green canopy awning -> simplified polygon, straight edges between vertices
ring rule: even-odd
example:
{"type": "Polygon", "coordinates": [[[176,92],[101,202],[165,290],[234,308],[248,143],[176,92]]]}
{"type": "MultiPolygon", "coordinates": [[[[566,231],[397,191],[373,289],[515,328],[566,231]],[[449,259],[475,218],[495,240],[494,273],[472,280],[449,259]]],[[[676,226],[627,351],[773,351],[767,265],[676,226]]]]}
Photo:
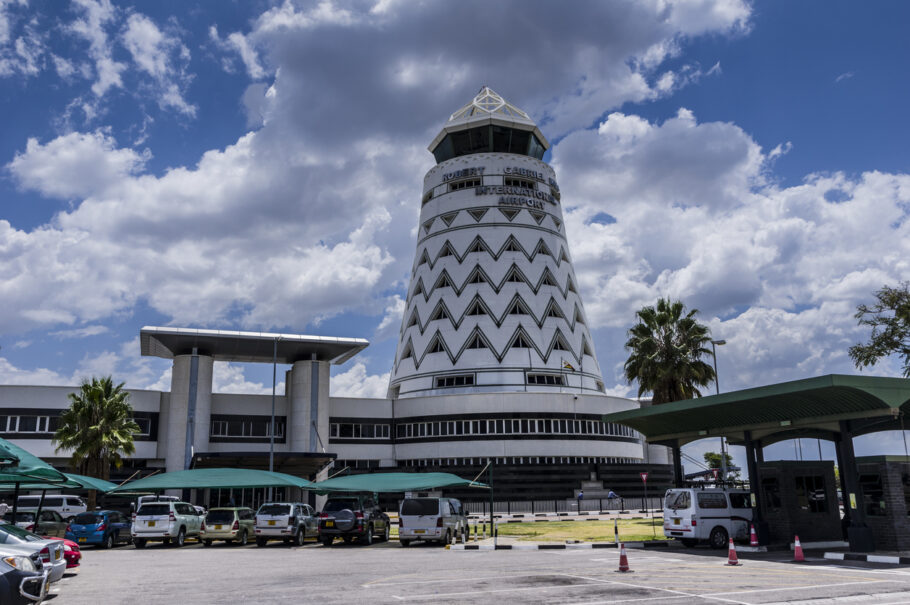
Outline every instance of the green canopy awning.
{"type": "Polygon", "coordinates": [[[65,473],[66,476],[69,481],[78,484],[81,489],[92,490],[96,490],[105,493],[110,492],[119,486],[115,483],[97,478],[75,474],[65,473]]]}
{"type": "Polygon", "coordinates": [[[205,468],[161,473],[126,483],[111,490],[110,494],[127,493],[151,493],[168,489],[231,489],[278,487],[287,487],[308,488],[312,483],[305,479],[282,473],[248,469],[226,468],[205,468]]]}
{"type": "Polygon", "coordinates": [[[42,460],[7,440],[0,438],[0,484],[47,483],[45,484],[63,483],[67,480],[64,474],[42,460]]]}
{"type": "Polygon", "coordinates": [[[910,379],[845,375],[826,375],[818,377],[787,382],[693,399],[662,404],[605,415],[602,421],[623,424],[643,434],[652,442],[676,441],[680,444],[711,436],[724,435],[735,442],[743,439],[744,431],[751,431],[753,438],[772,438],[775,434],[800,430],[824,430],[838,432],[838,421],[896,417],[902,411],[910,411],[910,379]]]}
{"type": "MultiPolygon", "coordinates": [[[[106,493],[117,487],[117,484],[101,479],[75,474],[63,473],[67,481],[50,483],[29,481],[30,482],[20,484],[20,489],[27,490],[53,490],[74,491],[95,490],[106,493]]],[[[12,486],[0,486],[0,488],[9,491],[13,490],[12,486]]]]}
{"type": "Polygon", "coordinates": [[[487,488],[486,484],[465,479],[450,473],[428,472],[430,473],[376,473],[353,475],[333,478],[311,484],[310,489],[320,494],[336,492],[360,492],[375,493],[419,491],[445,487],[474,487],[487,488]]]}

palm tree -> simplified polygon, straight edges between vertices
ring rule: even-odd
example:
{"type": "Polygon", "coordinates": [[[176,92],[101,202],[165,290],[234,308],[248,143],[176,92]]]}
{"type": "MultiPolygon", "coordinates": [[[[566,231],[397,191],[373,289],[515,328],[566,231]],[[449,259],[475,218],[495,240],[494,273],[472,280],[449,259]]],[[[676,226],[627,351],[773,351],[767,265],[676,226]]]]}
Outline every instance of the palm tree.
{"type": "Polygon", "coordinates": [[[79,392],[67,395],[72,405],[61,414],[59,426],[52,440],[56,447],[55,451],[67,450],[71,452],[71,466],[81,474],[109,480],[111,464],[119,468],[122,464],[121,454],[129,455],[135,452],[133,437],[140,429],[133,419],[133,409],[129,402],[129,393],[123,390],[124,383],[114,386],[111,376],[103,378],[84,379],[79,392]]]}
{"type": "Polygon", "coordinates": [[[630,384],[637,380],[639,387],[638,396],[652,392],[652,403],[658,404],[702,396],[698,388],[710,385],[715,379],[715,373],[711,365],[701,360],[705,356],[711,357],[712,351],[705,346],[710,343],[710,330],[694,318],[698,312],[695,308],[687,313],[683,302],[660,298],[655,306],[646,306],[636,313],[639,323],[628,331],[629,338],[624,347],[631,353],[624,365],[625,375],[630,384]]]}

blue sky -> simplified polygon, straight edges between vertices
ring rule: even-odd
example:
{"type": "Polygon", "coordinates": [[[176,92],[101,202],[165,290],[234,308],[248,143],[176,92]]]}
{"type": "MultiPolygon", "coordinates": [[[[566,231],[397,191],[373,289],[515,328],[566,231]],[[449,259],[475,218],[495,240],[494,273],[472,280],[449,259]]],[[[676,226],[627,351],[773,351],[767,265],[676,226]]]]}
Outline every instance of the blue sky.
{"type": "MultiPolygon", "coordinates": [[[[572,253],[606,385],[615,396],[635,393],[621,378],[624,335],[637,309],[663,295],[683,299],[728,345],[717,352],[721,385],[726,390],[828,373],[855,373],[845,349],[866,337],[851,315],[879,287],[910,278],[910,182],[907,150],[910,42],[904,31],[910,8],[905,2],[579,2],[559,8],[546,3],[475,3],[337,2],[35,2],[0,0],[0,168],[0,384],[76,384],[82,376],[110,373],[133,388],[168,388],[168,362],[139,357],[138,332],[143,324],[215,327],[367,337],[374,344],[334,373],[335,394],[381,396],[385,393],[414,246],[422,177],[433,161],[425,147],[448,117],[485,83],[532,115],[554,144],[547,157],[558,171],[572,253]]],[[[270,390],[270,368],[218,364],[215,389],[238,392],[270,390]]],[[[898,376],[898,364],[888,360],[870,373],[898,376]]]]}

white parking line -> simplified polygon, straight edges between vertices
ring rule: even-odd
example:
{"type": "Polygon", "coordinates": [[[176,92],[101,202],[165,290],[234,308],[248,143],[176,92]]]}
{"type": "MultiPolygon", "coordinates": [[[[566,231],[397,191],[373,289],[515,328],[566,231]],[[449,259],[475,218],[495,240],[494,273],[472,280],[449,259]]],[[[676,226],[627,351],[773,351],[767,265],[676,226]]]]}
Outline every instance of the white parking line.
{"type": "MultiPolygon", "coordinates": [[[[381,582],[362,584],[361,586],[366,588],[377,587],[407,585],[428,584],[455,582],[465,582],[464,578],[455,578],[451,579],[424,580],[420,581],[407,581],[381,582]]],[[[485,580],[496,580],[506,578],[537,577],[541,575],[562,575],[560,574],[546,574],[537,573],[533,574],[523,574],[505,575],[499,574],[487,577],[480,577],[472,576],[472,581],[485,580]]]]}
{"type": "Polygon", "coordinates": [[[778,591],[793,590],[811,590],[821,588],[825,588],[845,586],[862,584],[893,583],[903,583],[896,580],[867,580],[863,581],[823,584],[803,586],[792,586],[775,588],[742,590],[713,593],[710,595],[740,595],[778,591]]]}

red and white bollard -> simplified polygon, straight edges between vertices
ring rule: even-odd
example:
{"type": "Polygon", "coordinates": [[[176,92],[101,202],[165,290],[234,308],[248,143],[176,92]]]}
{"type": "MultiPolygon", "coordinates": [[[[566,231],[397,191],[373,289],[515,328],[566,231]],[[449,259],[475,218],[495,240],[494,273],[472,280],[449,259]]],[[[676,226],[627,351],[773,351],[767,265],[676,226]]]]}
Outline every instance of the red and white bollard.
{"type": "Polygon", "coordinates": [[[629,565],[624,545],[624,543],[620,543],[620,551],[619,566],[617,572],[627,573],[631,571],[629,565]]]}
{"type": "Polygon", "coordinates": [[[750,547],[757,547],[758,543],[757,536],[755,531],[754,524],[750,524],[750,544],[749,542],[750,547]]]}

